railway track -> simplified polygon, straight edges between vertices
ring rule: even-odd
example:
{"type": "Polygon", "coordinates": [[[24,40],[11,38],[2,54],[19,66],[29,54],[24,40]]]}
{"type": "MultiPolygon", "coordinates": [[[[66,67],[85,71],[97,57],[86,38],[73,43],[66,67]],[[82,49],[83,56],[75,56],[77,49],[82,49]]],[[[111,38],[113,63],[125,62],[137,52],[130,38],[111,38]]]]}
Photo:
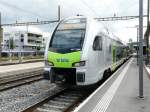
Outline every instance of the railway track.
{"type": "MultiPolygon", "coordinates": [[[[76,107],[83,101],[98,87],[105,82],[106,79],[101,80],[96,86],[95,84],[95,87],[87,89],[83,88],[82,89],[82,90],[78,88],[69,89],[67,88],[60,88],[63,90],[56,93],[57,94],[52,95],[48,98],[44,100],[43,101],[31,106],[23,111],[24,112],[70,112],[74,110],[75,108],[76,107]]],[[[108,76],[107,78],[109,78],[108,76]]]]}
{"type": "Polygon", "coordinates": [[[60,88],[62,89],[58,91],[60,92],[57,92],[46,99],[43,99],[43,101],[37,103],[32,105],[29,107],[23,110],[23,112],[70,112],[74,110],[75,108],[76,107],[83,101],[95,90],[96,90],[97,87],[102,86],[100,85],[108,79],[119,67],[115,70],[115,71],[111,73],[109,77],[107,77],[107,78],[102,80],[96,85],[95,85],[96,87],[88,89],[83,89],[83,87],[81,91],[81,89],[76,89],[60,88]]]}
{"type": "Polygon", "coordinates": [[[44,101],[37,104],[32,107],[29,108],[23,111],[24,112],[69,112],[71,111],[80,103],[93,91],[89,90],[91,91],[84,91],[73,89],[61,89],[63,90],[54,95],[50,97],[44,101]]]}
{"type": "Polygon", "coordinates": [[[2,77],[0,77],[0,91],[6,90],[11,88],[19,86],[25,84],[33,82],[40,80],[44,79],[43,78],[42,73],[43,75],[43,68],[36,68],[36,69],[25,71],[11,73],[7,73],[2,77]],[[14,75],[9,75],[12,74],[14,75]]]}

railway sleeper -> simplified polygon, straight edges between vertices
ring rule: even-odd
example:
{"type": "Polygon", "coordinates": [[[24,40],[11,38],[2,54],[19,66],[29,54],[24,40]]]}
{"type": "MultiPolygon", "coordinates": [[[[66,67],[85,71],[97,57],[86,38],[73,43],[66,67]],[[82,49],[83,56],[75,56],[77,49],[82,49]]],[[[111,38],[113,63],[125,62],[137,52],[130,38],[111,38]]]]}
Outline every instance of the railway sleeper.
{"type": "Polygon", "coordinates": [[[49,104],[44,104],[43,106],[47,108],[52,108],[56,109],[63,110],[67,107],[62,105],[49,104]]]}
{"type": "Polygon", "coordinates": [[[70,105],[70,103],[57,101],[53,100],[52,100],[48,102],[48,104],[52,104],[51,103],[59,105],[66,105],[64,106],[70,105]]]}
{"type": "MultiPolygon", "coordinates": [[[[63,112],[64,108],[63,109],[54,107],[55,106],[44,106],[44,105],[40,107],[37,109],[39,112],[39,108],[42,109],[50,110],[46,112],[53,112],[58,111],[59,112],[63,112]]],[[[35,112],[37,112],[36,110],[35,112]]],[[[42,110],[41,112],[43,112],[42,110]]]]}
{"type": "Polygon", "coordinates": [[[81,97],[83,95],[74,93],[68,94],[68,93],[64,93],[65,96],[76,96],[81,97]]]}
{"type": "Polygon", "coordinates": [[[74,96],[68,96],[60,95],[59,97],[67,99],[76,99],[80,97],[74,96]]]}
{"type": "Polygon", "coordinates": [[[58,98],[58,97],[53,99],[56,101],[58,101],[70,103],[74,102],[74,100],[70,99],[58,98]]]}
{"type": "Polygon", "coordinates": [[[63,112],[59,110],[54,110],[42,108],[36,108],[38,109],[34,112],[63,112]]]}

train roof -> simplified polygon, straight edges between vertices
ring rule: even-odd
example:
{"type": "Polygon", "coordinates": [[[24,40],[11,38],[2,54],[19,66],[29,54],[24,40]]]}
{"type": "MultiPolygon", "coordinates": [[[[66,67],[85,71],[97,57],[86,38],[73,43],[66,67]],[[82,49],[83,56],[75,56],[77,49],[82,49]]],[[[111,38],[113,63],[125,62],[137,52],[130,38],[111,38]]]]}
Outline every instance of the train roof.
{"type": "Polygon", "coordinates": [[[85,19],[83,18],[87,19],[88,24],[87,22],[88,25],[89,23],[89,22],[93,21],[98,23],[96,24],[100,26],[98,27],[104,30],[101,31],[106,33],[104,34],[106,34],[111,38],[121,44],[125,45],[118,36],[114,35],[114,33],[110,32],[109,28],[105,25],[106,24],[102,22],[97,20],[92,17],[80,15],[78,16],[74,16],[63,19],[62,21],[65,21],[71,19],[83,19],[81,18],[85,19]]]}

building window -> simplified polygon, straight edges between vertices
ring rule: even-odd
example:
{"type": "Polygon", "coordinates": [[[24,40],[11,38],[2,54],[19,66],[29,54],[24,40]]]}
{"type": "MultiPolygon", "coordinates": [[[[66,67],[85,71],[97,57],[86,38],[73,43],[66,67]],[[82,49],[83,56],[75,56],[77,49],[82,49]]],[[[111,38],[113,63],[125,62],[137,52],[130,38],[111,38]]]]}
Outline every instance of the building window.
{"type": "Polygon", "coordinates": [[[24,42],[24,38],[21,38],[21,42],[24,42]]]}
{"type": "Polygon", "coordinates": [[[21,34],[21,37],[24,37],[24,34],[21,34]]]}

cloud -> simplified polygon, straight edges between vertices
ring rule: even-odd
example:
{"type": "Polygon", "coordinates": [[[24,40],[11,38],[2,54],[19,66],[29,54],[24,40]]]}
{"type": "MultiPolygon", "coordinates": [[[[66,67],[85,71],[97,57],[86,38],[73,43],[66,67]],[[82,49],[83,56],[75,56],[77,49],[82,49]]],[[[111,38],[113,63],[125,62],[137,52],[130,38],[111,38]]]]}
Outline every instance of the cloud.
{"type": "MultiPolygon", "coordinates": [[[[136,0],[86,0],[20,0],[12,0],[8,1],[4,0],[0,0],[0,5],[1,9],[0,10],[2,13],[2,22],[5,23],[10,23],[14,22],[18,19],[18,22],[30,21],[36,21],[37,17],[40,20],[53,20],[57,19],[58,15],[57,14],[58,10],[57,8],[59,3],[61,6],[61,17],[63,18],[71,16],[74,16],[78,14],[82,14],[88,16],[98,17],[102,17],[113,16],[115,12],[116,16],[132,15],[138,15],[139,8],[138,2],[140,1],[136,0]]],[[[136,33],[134,30],[133,32],[129,29],[123,28],[129,26],[134,26],[138,24],[138,20],[134,20],[136,21],[126,21],[108,22],[109,29],[113,32],[122,37],[126,34],[127,35],[126,37],[134,38],[136,37],[136,33]]],[[[35,26],[36,27],[42,30],[42,32],[52,32],[56,26],[56,24],[49,24],[51,25],[35,26]]],[[[144,3],[144,12],[146,15],[146,5],[147,1],[145,0],[144,3]]],[[[128,41],[128,39],[125,40],[128,41]]],[[[7,29],[9,28],[4,28],[7,29]]]]}
{"type": "Polygon", "coordinates": [[[8,2],[9,1],[0,0],[0,4],[2,15],[3,22],[5,23],[5,19],[9,18],[9,21],[12,22],[16,20],[17,19],[19,21],[31,21],[35,20],[34,21],[38,18],[41,20],[45,20],[56,19],[57,17],[57,5],[58,3],[54,0],[43,0],[45,1],[41,0],[21,0],[23,1],[17,0],[12,0],[8,2]]]}

